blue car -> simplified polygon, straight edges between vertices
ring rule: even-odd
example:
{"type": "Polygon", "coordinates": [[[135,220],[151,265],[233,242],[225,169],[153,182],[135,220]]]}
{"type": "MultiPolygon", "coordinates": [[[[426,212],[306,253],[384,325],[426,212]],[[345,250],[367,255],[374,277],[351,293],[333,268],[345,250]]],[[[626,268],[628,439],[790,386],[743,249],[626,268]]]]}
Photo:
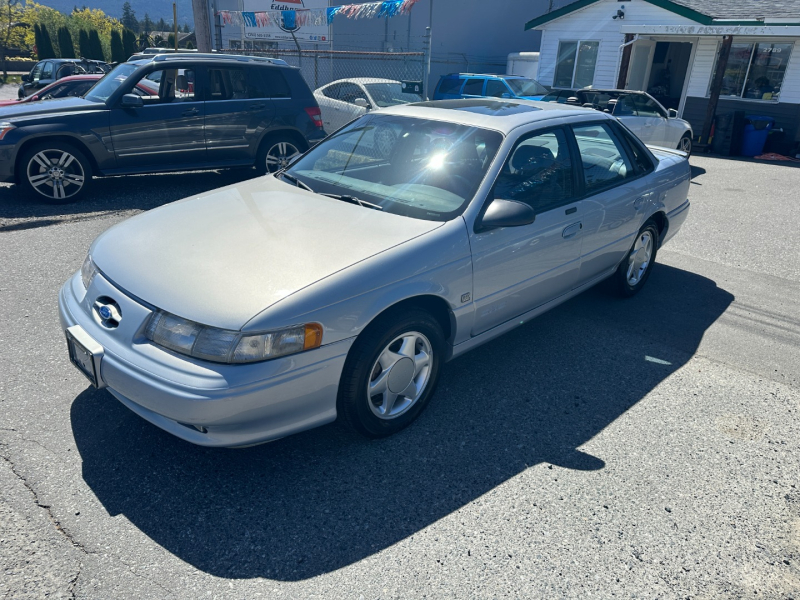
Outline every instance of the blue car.
{"type": "Polygon", "coordinates": [[[453,73],[441,77],[433,96],[433,100],[468,98],[479,97],[514,98],[518,99],[539,100],[549,92],[543,85],[532,79],[520,76],[512,75],[453,73]]]}

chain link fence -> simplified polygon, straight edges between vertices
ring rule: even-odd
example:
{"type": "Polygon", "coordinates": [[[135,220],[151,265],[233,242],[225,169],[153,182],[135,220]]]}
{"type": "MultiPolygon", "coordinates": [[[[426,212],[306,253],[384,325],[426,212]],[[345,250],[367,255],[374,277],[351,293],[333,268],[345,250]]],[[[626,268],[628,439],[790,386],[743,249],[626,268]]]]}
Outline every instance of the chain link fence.
{"type": "Polygon", "coordinates": [[[267,51],[241,50],[225,50],[226,53],[268,57],[281,59],[301,70],[301,74],[312,91],[335,80],[360,77],[381,78],[403,81],[423,81],[425,73],[425,52],[382,52],[360,51],[302,50],[283,48],[275,48],[267,51]]]}

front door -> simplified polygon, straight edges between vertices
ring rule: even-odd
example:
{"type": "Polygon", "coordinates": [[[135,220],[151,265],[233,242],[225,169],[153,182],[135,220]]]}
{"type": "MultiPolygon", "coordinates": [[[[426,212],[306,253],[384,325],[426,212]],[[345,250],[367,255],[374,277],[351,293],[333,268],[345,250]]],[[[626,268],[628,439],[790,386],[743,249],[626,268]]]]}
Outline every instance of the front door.
{"type": "Polygon", "coordinates": [[[633,44],[627,80],[626,89],[646,91],[647,84],[649,80],[651,68],[656,45],[656,42],[648,40],[638,40],[633,44]]]}
{"type": "Polygon", "coordinates": [[[136,82],[126,83],[130,89],[148,90],[151,94],[142,96],[144,106],[137,108],[128,108],[118,105],[112,109],[110,114],[111,134],[118,167],[162,170],[192,163],[204,163],[206,158],[204,134],[204,103],[195,97],[196,70],[188,65],[184,68],[170,68],[153,71],[136,82]]]}
{"type": "Polygon", "coordinates": [[[529,225],[496,229],[471,234],[471,245],[473,257],[473,288],[476,311],[472,335],[477,335],[516,317],[572,290],[577,283],[582,234],[582,204],[576,201],[573,168],[565,129],[561,127],[524,135],[516,144],[499,175],[492,192],[492,197],[529,203],[536,211],[536,220],[529,225]]]}

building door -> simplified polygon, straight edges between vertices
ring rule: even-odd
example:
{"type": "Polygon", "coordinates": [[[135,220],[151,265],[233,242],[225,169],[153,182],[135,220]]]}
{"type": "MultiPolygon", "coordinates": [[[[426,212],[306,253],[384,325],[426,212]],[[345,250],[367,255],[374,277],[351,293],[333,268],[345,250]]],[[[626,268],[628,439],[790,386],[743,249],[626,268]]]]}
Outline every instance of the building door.
{"type": "Polygon", "coordinates": [[[627,80],[626,89],[645,91],[649,81],[653,58],[656,46],[656,42],[648,40],[638,40],[633,44],[627,80]]]}

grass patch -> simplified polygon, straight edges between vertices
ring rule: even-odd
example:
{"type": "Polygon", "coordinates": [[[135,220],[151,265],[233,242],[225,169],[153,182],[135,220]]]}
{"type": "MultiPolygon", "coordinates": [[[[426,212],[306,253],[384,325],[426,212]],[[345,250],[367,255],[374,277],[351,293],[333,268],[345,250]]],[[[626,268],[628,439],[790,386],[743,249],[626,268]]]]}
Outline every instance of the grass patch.
{"type": "Polygon", "coordinates": [[[17,74],[10,74],[4,78],[0,74],[0,82],[5,84],[12,85],[19,85],[21,82],[21,76],[17,74]]]}

